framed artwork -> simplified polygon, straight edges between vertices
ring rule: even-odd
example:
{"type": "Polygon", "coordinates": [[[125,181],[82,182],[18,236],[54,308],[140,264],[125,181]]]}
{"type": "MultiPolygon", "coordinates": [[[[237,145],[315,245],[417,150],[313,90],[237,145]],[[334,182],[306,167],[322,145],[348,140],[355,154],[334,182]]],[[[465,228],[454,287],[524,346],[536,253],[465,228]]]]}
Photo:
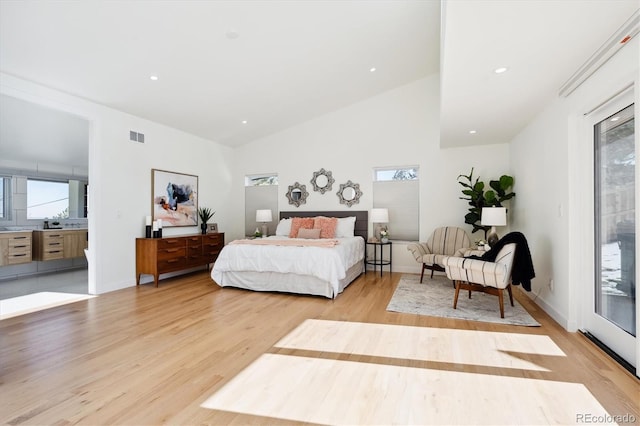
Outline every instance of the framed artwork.
{"type": "Polygon", "coordinates": [[[208,235],[210,233],[218,233],[218,227],[217,223],[210,223],[212,224],[208,224],[207,231],[208,235]]]}
{"type": "Polygon", "coordinates": [[[198,216],[197,212],[198,204],[198,176],[179,173],[156,169],[152,169],[152,211],[153,221],[162,220],[162,227],[197,226],[198,222],[198,216]]]}

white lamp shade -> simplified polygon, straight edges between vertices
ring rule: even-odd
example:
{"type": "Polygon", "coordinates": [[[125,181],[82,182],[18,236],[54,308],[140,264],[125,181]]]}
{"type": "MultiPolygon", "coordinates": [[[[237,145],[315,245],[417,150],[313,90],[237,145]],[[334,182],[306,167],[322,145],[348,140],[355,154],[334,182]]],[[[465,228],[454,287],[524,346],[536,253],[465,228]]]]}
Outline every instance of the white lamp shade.
{"type": "Polygon", "coordinates": [[[506,226],[506,208],[502,207],[483,207],[482,211],[481,220],[481,224],[487,226],[506,226]]]}
{"type": "Polygon", "coordinates": [[[387,208],[372,208],[371,211],[370,215],[370,219],[372,223],[388,223],[389,221],[388,210],[387,208]]]}
{"type": "Polygon", "coordinates": [[[262,210],[257,210],[256,213],[256,222],[271,222],[272,220],[272,213],[270,209],[266,209],[262,210]]]}

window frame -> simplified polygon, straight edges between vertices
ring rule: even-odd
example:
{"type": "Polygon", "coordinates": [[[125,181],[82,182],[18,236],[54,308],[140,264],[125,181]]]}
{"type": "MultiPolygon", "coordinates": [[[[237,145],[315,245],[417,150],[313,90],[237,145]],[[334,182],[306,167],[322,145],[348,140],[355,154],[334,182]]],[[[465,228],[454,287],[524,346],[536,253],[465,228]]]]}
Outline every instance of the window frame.
{"type": "Polygon", "coordinates": [[[2,199],[1,197],[0,202],[2,209],[0,215],[0,221],[8,221],[12,219],[11,209],[12,193],[12,177],[7,175],[0,175],[0,186],[2,189],[2,199]]]}
{"type": "Polygon", "coordinates": [[[377,167],[373,167],[373,180],[372,187],[374,208],[388,208],[391,219],[389,224],[390,240],[399,242],[410,241],[416,241],[419,239],[420,223],[420,167],[416,165],[410,165],[406,166],[399,166],[377,167]],[[409,212],[404,204],[400,209],[397,201],[390,201],[389,193],[393,194],[401,199],[408,194],[410,190],[412,195],[409,199],[414,201],[416,204],[411,206],[411,211],[409,212]],[[394,175],[401,171],[411,171],[413,174],[411,178],[405,179],[384,178],[380,172],[394,172],[394,175]],[[408,185],[402,190],[391,190],[382,188],[404,184],[408,185]],[[395,228],[398,232],[394,234],[394,222],[395,228]],[[409,188],[409,184],[412,188],[415,184],[415,189],[409,188]],[[408,223],[411,224],[408,226],[402,226],[408,223]]]}

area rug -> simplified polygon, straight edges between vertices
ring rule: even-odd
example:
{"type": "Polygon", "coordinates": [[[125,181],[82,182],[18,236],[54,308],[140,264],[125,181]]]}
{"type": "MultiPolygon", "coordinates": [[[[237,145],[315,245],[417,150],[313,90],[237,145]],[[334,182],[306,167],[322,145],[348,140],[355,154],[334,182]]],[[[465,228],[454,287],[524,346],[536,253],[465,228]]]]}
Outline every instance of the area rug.
{"type": "Polygon", "coordinates": [[[453,318],[477,321],[526,326],[540,326],[514,298],[514,307],[509,304],[508,294],[505,294],[505,318],[500,318],[498,296],[473,291],[471,300],[468,296],[468,291],[461,291],[458,300],[457,309],[453,309],[453,301],[455,290],[450,280],[442,276],[431,278],[425,276],[422,285],[420,281],[420,277],[416,275],[403,275],[387,307],[387,311],[416,314],[429,316],[453,318]]]}

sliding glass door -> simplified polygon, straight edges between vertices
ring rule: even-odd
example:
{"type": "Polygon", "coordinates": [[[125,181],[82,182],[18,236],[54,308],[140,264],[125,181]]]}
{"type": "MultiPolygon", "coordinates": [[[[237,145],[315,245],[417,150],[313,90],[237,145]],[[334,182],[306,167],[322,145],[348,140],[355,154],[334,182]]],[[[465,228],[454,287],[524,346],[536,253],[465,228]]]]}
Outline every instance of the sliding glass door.
{"type": "Polygon", "coordinates": [[[621,109],[617,106],[613,106],[596,120],[593,127],[594,167],[594,275],[593,298],[586,322],[589,332],[632,365],[636,366],[636,270],[637,266],[636,235],[637,230],[636,215],[636,148],[634,109],[634,104],[630,104],[621,109]]]}

